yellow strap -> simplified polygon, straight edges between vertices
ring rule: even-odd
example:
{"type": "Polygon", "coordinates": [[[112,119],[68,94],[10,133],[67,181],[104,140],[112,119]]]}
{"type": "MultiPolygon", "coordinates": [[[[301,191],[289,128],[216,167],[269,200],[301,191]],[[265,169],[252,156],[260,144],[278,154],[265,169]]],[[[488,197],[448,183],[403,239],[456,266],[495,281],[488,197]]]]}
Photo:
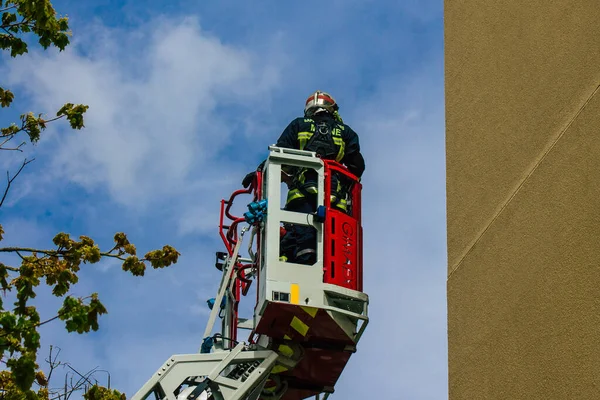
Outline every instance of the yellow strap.
{"type": "Polygon", "coordinates": [[[299,149],[303,151],[308,141],[313,135],[313,133],[311,132],[299,132],[297,137],[299,142],[299,149]]]}
{"type": "Polygon", "coordinates": [[[345,152],[345,144],[342,138],[340,137],[335,137],[334,135],[333,140],[335,145],[339,146],[339,147],[338,153],[335,160],[338,162],[342,160],[344,156],[345,152]]]}
{"type": "Polygon", "coordinates": [[[305,197],[298,189],[293,189],[289,191],[288,194],[286,202],[288,203],[292,201],[293,200],[300,198],[305,197]]]}
{"type": "MultiPolygon", "coordinates": [[[[310,125],[313,132],[304,131],[297,134],[297,138],[299,142],[299,149],[303,151],[307,143],[314,134],[314,125],[310,125]]],[[[338,153],[335,160],[338,162],[342,160],[344,156],[345,152],[345,144],[341,136],[337,135],[332,135],[333,140],[335,145],[339,147],[338,153]]]]}

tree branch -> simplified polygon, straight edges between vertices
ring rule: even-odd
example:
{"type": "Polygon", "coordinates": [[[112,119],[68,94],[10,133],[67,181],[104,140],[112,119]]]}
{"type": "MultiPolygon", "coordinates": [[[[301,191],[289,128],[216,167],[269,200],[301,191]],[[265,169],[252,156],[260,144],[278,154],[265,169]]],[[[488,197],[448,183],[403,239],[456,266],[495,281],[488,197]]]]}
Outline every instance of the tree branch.
{"type": "Polygon", "coordinates": [[[53,321],[59,318],[60,316],[61,315],[57,315],[45,321],[39,323],[35,325],[34,326],[34,327],[38,327],[53,321]]]}
{"type": "MultiPolygon", "coordinates": [[[[24,126],[21,126],[23,127],[19,130],[15,132],[5,134],[1,134],[0,137],[1,138],[7,138],[1,143],[0,144],[0,150],[4,150],[3,146],[8,142],[14,138],[17,134],[23,130],[24,130],[24,126]]],[[[26,143],[27,142],[23,142],[16,148],[18,149],[26,143]]]]}
{"type": "Polygon", "coordinates": [[[21,20],[23,21],[17,22],[16,22],[0,26],[2,29],[8,32],[7,29],[10,28],[17,27],[25,25],[30,26],[28,27],[32,28],[36,26],[34,24],[29,22],[29,20],[25,19],[21,20]]]}
{"type": "Polygon", "coordinates": [[[53,346],[51,344],[50,346],[50,350],[49,359],[46,360],[50,367],[49,373],[47,378],[48,386],[51,380],[52,374],[55,368],[61,365],[61,361],[56,361],[61,351],[61,350],[58,346],[58,351],[53,360],[52,355],[53,346]]]}
{"type": "MultiPolygon", "coordinates": [[[[17,130],[13,132],[5,133],[1,134],[0,137],[7,137],[10,139],[9,140],[19,133],[27,130],[27,127],[26,120],[23,120],[20,128],[17,130]]],[[[43,119],[40,118],[40,122],[44,124],[58,120],[65,117],[65,115],[61,115],[47,120],[43,119]]]]}
{"type": "Polygon", "coordinates": [[[4,27],[1,27],[1,28],[9,37],[14,38],[14,35],[4,27]]]}
{"type": "Polygon", "coordinates": [[[13,5],[8,7],[2,8],[0,8],[0,12],[4,12],[17,7],[17,5],[13,5]]]}
{"type": "Polygon", "coordinates": [[[15,175],[11,178],[10,179],[9,171],[7,171],[7,177],[8,183],[1,200],[0,201],[0,206],[1,208],[5,200],[11,185],[14,180],[21,172],[25,166],[35,160],[36,159],[27,160],[26,158],[23,162],[23,163],[15,175]]]}
{"type": "Polygon", "coordinates": [[[11,247],[7,247],[5,248],[0,248],[0,252],[22,252],[39,253],[44,254],[49,256],[53,256],[60,255],[61,253],[57,251],[51,250],[42,250],[31,248],[11,247]]]}
{"type": "Polygon", "coordinates": [[[18,146],[14,148],[9,148],[1,147],[2,146],[8,141],[13,138],[11,138],[6,140],[1,144],[0,143],[0,150],[15,151],[23,152],[23,150],[21,150],[21,147],[27,143],[25,142],[23,142],[18,146]]]}
{"type": "Polygon", "coordinates": [[[15,272],[19,272],[20,270],[19,268],[8,266],[5,265],[4,268],[10,271],[15,272]]]}
{"type": "MultiPolygon", "coordinates": [[[[34,328],[36,328],[43,325],[53,321],[59,318],[60,316],[60,314],[57,315],[45,321],[40,322],[31,326],[34,328]]],[[[4,337],[12,333],[13,332],[4,332],[0,334],[0,337],[4,337]]]]}
{"type": "Polygon", "coordinates": [[[89,377],[93,374],[98,367],[95,368],[86,373],[86,376],[83,375],[76,370],[67,363],[65,365],[81,377],[76,383],[75,385],[71,384],[71,389],[66,399],[69,399],[70,397],[74,392],[79,390],[81,386],[86,380],[90,385],[94,385],[93,384],[88,378],[89,377]]]}
{"type": "MultiPolygon", "coordinates": [[[[38,253],[43,254],[47,256],[64,256],[69,251],[65,250],[42,250],[33,248],[15,247],[5,247],[0,249],[0,253],[5,252],[14,252],[20,255],[19,252],[38,253]]],[[[109,252],[102,252],[99,254],[103,257],[109,257],[118,259],[123,261],[127,259],[117,254],[112,254],[110,253],[116,249],[114,248],[109,252]]],[[[20,271],[17,269],[10,269],[14,271],[20,271]]]]}

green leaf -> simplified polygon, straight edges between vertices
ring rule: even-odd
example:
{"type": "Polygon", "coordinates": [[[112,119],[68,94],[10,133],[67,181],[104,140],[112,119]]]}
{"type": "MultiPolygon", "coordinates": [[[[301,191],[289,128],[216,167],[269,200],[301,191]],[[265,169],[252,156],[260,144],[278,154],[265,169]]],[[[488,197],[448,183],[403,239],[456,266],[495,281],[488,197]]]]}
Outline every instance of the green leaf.
{"type": "Polygon", "coordinates": [[[10,53],[13,58],[17,56],[28,52],[28,47],[26,43],[21,39],[8,34],[0,34],[0,49],[7,50],[5,49],[10,49],[10,53]]]}
{"type": "MultiPolygon", "coordinates": [[[[9,276],[8,270],[6,265],[2,263],[0,263],[0,289],[5,290],[9,289],[9,285],[7,279],[9,276]]],[[[1,301],[1,297],[0,300],[0,305],[2,304],[1,301]]]]}
{"type": "Polygon", "coordinates": [[[53,238],[53,243],[57,246],[66,248],[70,248],[72,242],[68,233],[60,232],[53,238]]]}
{"type": "Polygon", "coordinates": [[[101,253],[99,247],[96,245],[92,246],[86,246],[82,248],[82,257],[86,262],[95,263],[100,261],[101,257],[101,253]]]}
{"type": "Polygon", "coordinates": [[[69,37],[65,34],[63,33],[59,33],[53,38],[52,43],[62,51],[67,47],[70,43],[69,37]]]}
{"type": "Polygon", "coordinates": [[[9,359],[6,364],[10,369],[14,376],[16,385],[23,391],[30,389],[35,378],[36,363],[35,362],[35,356],[26,352],[18,358],[9,359]]]}
{"type": "Polygon", "coordinates": [[[20,128],[16,125],[14,123],[9,126],[10,127],[2,128],[1,127],[0,131],[3,137],[14,135],[20,131],[20,128]]]}
{"type": "Polygon", "coordinates": [[[145,272],[145,264],[139,260],[137,256],[128,256],[123,263],[122,268],[125,271],[129,271],[135,276],[143,276],[145,272]]]}
{"type": "Polygon", "coordinates": [[[16,326],[16,317],[13,313],[7,312],[4,312],[0,313],[0,325],[4,331],[9,331],[13,330],[16,326]]]}
{"type": "Polygon", "coordinates": [[[69,31],[68,20],[69,19],[65,17],[61,17],[63,18],[58,19],[58,29],[61,31],[65,32],[69,31]]]}
{"type": "Polygon", "coordinates": [[[126,395],[115,390],[111,390],[97,385],[94,385],[83,395],[85,400],[126,400],[126,395]]]}
{"type": "Polygon", "coordinates": [[[57,116],[66,116],[70,124],[73,129],[80,129],[84,127],[84,120],[83,115],[89,108],[89,106],[80,104],[78,105],[74,105],[71,103],[67,103],[57,112],[57,116]]]}
{"type": "Polygon", "coordinates": [[[36,328],[32,328],[24,332],[23,337],[24,342],[24,346],[29,349],[36,350],[39,348],[40,344],[40,337],[39,333],[34,329],[36,328]]]}
{"type": "Polygon", "coordinates": [[[88,305],[84,304],[80,299],[73,299],[72,297],[68,296],[63,303],[63,306],[59,312],[59,318],[65,322],[67,331],[72,332],[76,332],[81,334],[93,330],[95,331],[99,329],[98,319],[99,315],[106,314],[107,311],[103,304],[99,301],[96,293],[91,295],[92,299],[88,305]]]}
{"type": "Polygon", "coordinates": [[[118,247],[122,247],[126,245],[130,244],[130,243],[127,237],[124,232],[119,232],[114,235],[114,240],[116,244],[118,247]]]}
{"type": "Polygon", "coordinates": [[[25,131],[29,136],[31,142],[34,143],[38,142],[40,138],[40,134],[45,125],[43,120],[40,119],[42,118],[36,117],[32,112],[28,112],[30,113],[21,115],[21,120],[25,131]]]}
{"type": "Polygon", "coordinates": [[[1,27],[3,28],[17,21],[17,15],[14,13],[7,11],[2,14],[2,19],[1,27]]]}
{"type": "Polygon", "coordinates": [[[14,95],[10,90],[6,90],[2,88],[0,88],[0,106],[4,108],[9,107],[11,103],[14,99],[14,95]]]}
{"type": "Polygon", "coordinates": [[[145,258],[150,261],[154,269],[163,268],[177,262],[179,254],[173,247],[166,245],[168,246],[163,246],[163,250],[156,250],[149,252],[145,255],[145,258]]]}

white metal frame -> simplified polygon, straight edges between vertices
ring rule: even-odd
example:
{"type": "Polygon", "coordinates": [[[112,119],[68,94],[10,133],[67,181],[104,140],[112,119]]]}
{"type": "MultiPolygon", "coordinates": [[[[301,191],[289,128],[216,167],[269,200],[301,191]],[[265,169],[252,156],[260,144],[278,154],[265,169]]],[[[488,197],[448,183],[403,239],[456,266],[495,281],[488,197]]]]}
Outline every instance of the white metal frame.
{"type": "Polygon", "coordinates": [[[257,326],[264,311],[269,302],[274,302],[272,292],[289,293],[291,284],[299,285],[299,305],[319,308],[329,311],[339,324],[355,342],[359,340],[368,322],[368,294],[323,282],[323,224],[316,221],[313,215],[284,210],[280,208],[282,198],[281,181],[282,165],[314,169],[318,175],[318,187],[317,206],[324,205],[325,166],[322,160],[313,152],[269,146],[270,153],[263,170],[263,197],[268,199],[267,215],[262,232],[262,255],[258,293],[258,302],[254,316],[254,325],[257,326]],[[279,260],[280,227],[283,222],[312,226],[317,230],[317,262],[313,265],[303,265],[279,260]]]}
{"type": "Polygon", "coordinates": [[[271,370],[279,355],[272,350],[252,351],[244,351],[244,346],[241,342],[231,351],[223,351],[207,354],[173,355],[132,398],[132,400],[144,400],[153,395],[155,399],[176,400],[181,396],[177,396],[173,393],[183,384],[188,384],[194,388],[192,392],[185,394],[185,398],[190,400],[197,399],[208,389],[214,400],[254,400],[258,399],[271,370]],[[241,365],[246,368],[244,376],[235,379],[225,376],[234,369],[232,368],[241,365]]]}

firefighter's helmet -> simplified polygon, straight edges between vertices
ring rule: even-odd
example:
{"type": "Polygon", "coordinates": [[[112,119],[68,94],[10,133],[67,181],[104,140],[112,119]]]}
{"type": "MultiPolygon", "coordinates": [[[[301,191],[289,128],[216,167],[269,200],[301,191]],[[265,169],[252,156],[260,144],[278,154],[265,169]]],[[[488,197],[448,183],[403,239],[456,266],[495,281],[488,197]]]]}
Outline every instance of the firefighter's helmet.
{"type": "Polygon", "coordinates": [[[306,100],[304,112],[305,116],[313,116],[316,112],[324,110],[333,113],[339,109],[339,108],[334,98],[329,94],[325,92],[320,91],[316,91],[309,97],[306,100]]]}

